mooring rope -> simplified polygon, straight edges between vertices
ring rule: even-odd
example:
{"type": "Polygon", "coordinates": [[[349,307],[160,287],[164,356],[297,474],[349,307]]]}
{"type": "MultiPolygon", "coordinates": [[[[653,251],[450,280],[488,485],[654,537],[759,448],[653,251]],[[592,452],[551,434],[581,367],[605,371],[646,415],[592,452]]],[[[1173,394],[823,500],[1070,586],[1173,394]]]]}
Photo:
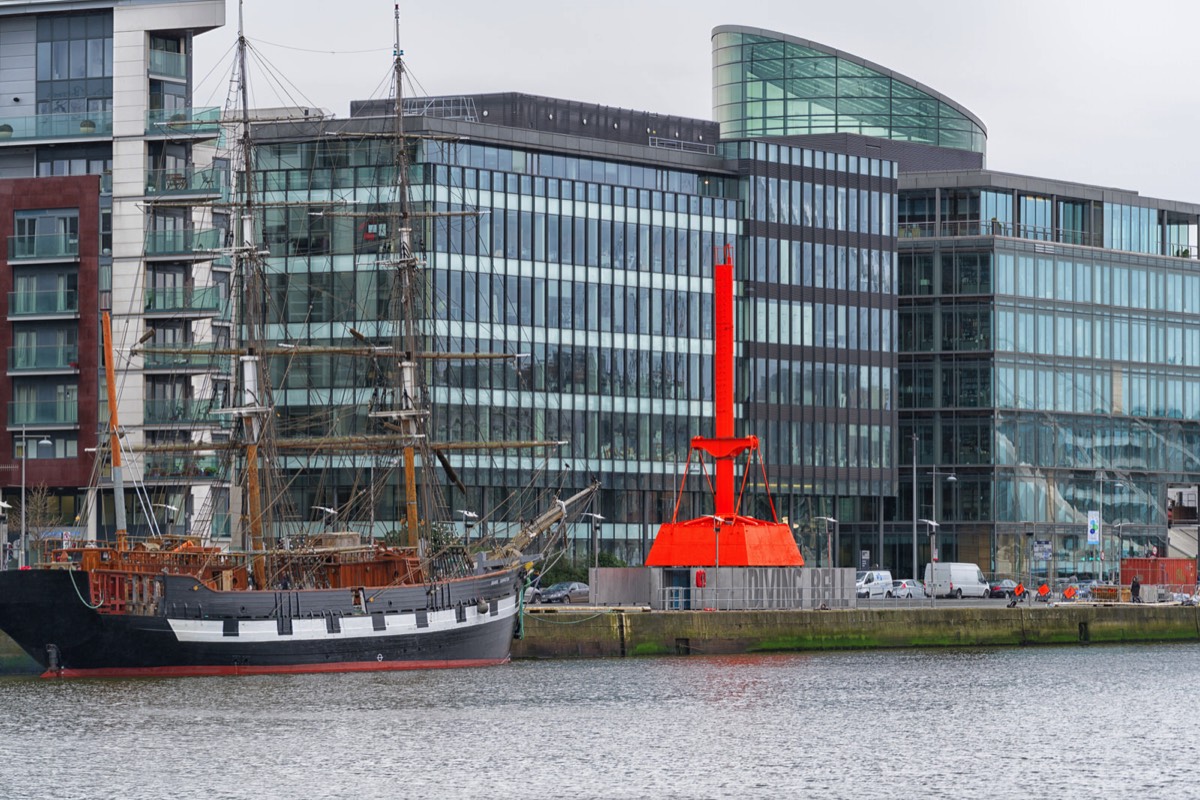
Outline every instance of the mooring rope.
{"type": "Polygon", "coordinates": [[[102,595],[99,603],[95,605],[90,604],[87,600],[84,599],[74,579],[74,574],[75,570],[68,570],[70,577],[70,581],[77,596],[86,607],[92,610],[97,610],[103,605],[104,601],[102,595]]]}

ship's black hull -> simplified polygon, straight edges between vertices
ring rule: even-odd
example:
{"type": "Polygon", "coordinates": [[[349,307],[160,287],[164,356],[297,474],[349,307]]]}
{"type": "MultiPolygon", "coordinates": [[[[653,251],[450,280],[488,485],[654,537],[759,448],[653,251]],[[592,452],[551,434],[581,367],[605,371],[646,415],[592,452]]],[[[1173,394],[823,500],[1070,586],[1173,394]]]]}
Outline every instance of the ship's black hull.
{"type": "Polygon", "coordinates": [[[187,577],[160,575],[155,613],[105,613],[105,607],[93,608],[88,574],[65,570],[0,571],[0,628],[45,668],[47,676],[78,677],[242,674],[386,670],[490,665],[507,662],[517,613],[517,576],[507,571],[425,586],[357,590],[265,591],[213,592],[187,577]]]}

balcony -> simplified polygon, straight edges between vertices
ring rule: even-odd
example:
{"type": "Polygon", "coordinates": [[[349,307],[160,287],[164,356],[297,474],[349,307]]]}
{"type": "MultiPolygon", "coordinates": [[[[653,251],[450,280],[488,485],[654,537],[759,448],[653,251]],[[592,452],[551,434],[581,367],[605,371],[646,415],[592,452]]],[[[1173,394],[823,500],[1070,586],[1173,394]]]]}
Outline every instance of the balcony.
{"type": "Polygon", "coordinates": [[[49,345],[47,346],[17,346],[8,348],[8,372],[61,371],[78,371],[78,347],[74,345],[49,345]]]}
{"type": "Polygon", "coordinates": [[[192,456],[173,454],[150,453],[145,455],[143,479],[148,480],[155,480],[202,477],[216,477],[220,464],[218,457],[214,455],[192,456]]]}
{"type": "Polygon", "coordinates": [[[145,401],[144,414],[144,423],[150,425],[208,425],[217,426],[232,419],[230,415],[219,415],[214,412],[211,400],[183,399],[175,399],[169,400],[156,399],[145,401]]]}
{"type": "Polygon", "coordinates": [[[208,371],[228,372],[230,368],[230,357],[226,355],[214,354],[212,345],[196,346],[189,347],[185,345],[171,347],[150,345],[143,350],[145,370],[168,370],[184,372],[208,371]]]}
{"type": "Polygon", "coordinates": [[[216,250],[223,244],[222,231],[218,229],[197,230],[181,229],[182,230],[151,231],[146,234],[145,253],[146,257],[178,257],[211,258],[216,250]]]}
{"type": "Polygon", "coordinates": [[[78,404],[74,401],[56,400],[46,401],[10,401],[8,405],[8,418],[7,425],[9,429],[22,425],[57,426],[74,426],[78,424],[78,404]]]}
{"type": "Polygon", "coordinates": [[[224,189],[224,171],[213,168],[200,170],[188,169],[150,170],[146,172],[146,196],[210,195],[220,196],[224,189]]]}
{"type": "Polygon", "coordinates": [[[9,318],[29,316],[77,316],[79,312],[78,293],[74,290],[45,290],[41,291],[10,292],[8,296],[8,314],[9,318]]]}
{"type": "Polygon", "coordinates": [[[0,120],[0,147],[9,142],[54,139],[83,139],[112,138],[112,112],[89,112],[48,114],[20,117],[5,117],[0,120]]]}
{"type": "Polygon", "coordinates": [[[1103,237],[1098,233],[1071,229],[1056,228],[991,220],[972,219],[968,220],[944,220],[940,223],[930,222],[901,223],[898,228],[898,239],[948,238],[998,236],[1031,240],[1098,247],[1103,247],[1103,237]]]}
{"type": "Polygon", "coordinates": [[[220,133],[220,108],[214,107],[205,108],[161,109],[152,109],[147,114],[146,135],[151,136],[164,136],[174,138],[191,137],[210,138],[220,133]]]}
{"type": "Polygon", "coordinates": [[[20,235],[9,237],[8,261],[55,260],[79,260],[79,243],[77,234],[60,233],[55,234],[20,235]]]}
{"type": "Polygon", "coordinates": [[[145,311],[150,314],[204,314],[215,315],[219,313],[223,304],[217,287],[194,288],[190,287],[179,287],[175,288],[155,288],[145,290],[145,311]]]}
{"type": "Polygon", "coordinates": [[[150,49],[149,54],[149,75],[180,79],[186,79],[187,75],[188,58],[186,54],[150,49]]]}

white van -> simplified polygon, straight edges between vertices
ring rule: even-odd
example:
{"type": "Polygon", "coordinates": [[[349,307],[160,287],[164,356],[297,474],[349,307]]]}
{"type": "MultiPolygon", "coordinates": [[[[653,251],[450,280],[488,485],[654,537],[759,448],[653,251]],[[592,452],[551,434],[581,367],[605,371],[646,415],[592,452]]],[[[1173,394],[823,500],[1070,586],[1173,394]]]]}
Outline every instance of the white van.
{"type": "Polygon", "coordinates": [[[890,571],[871,570],[856,572],[856,594],[858,598],[892,597],[893,580],[890,571]]]}
{"type": "Polygon", "coordinates": [[[965,596],[987,598],[990,594],[990,585],[977,565],[969,563],[940,562],[926,565],[924,579],[927,590],[936,596],[961,598],[965,596]]]}

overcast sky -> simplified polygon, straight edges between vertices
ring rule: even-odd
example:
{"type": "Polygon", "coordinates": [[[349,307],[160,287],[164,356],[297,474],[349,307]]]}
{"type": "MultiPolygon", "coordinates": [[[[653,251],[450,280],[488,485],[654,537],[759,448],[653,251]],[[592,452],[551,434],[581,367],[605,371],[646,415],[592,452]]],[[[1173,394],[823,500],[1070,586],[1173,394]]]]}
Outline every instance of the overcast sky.
{"type": "MultiPolygon", "coordinates": [[[[881,0],[607,0],[598,3],[573,0],[404,0],[401,4],[401,44],[419,95],[517,91],[711,120],[711,29],[722,24],[748,25],[807,38],[875,62],[934,88],[972,111],[988,128],[988,166],[995,170],[1129,189],[1148,196],[1199,203],[1200,59],[1200,5],[1156,0],[1122,1],[1010,0],[1000,3],[881,0]]],[[[394,29],[392,0],[245,0],[246,32],[258,57],[250,66],[253,105],[308,104],[348,116],[349,100],[386,96],[394,29]],[[286,95],[272,87],[286,84],[286,95]]],[[[237,26],[237,1],[229,0],[226,29],[198,37],[197,49],[198,105],[224,105],[237,26]]]]}

